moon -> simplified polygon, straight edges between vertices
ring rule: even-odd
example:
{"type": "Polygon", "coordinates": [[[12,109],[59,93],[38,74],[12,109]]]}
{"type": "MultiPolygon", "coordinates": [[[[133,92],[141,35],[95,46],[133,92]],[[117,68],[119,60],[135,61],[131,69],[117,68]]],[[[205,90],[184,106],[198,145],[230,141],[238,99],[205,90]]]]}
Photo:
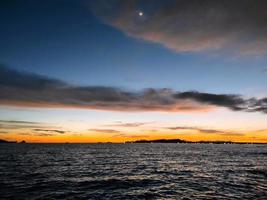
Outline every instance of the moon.
{"type": "Polygon", "coordinates": [[[140,17],[143,16],[143,12],[141,10],[138,14],[140,17]]]}

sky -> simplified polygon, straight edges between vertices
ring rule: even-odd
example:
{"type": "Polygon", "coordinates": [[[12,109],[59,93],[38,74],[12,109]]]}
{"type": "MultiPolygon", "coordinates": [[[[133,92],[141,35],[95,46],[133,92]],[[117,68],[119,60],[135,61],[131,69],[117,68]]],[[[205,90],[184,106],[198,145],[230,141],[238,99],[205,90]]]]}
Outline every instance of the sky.
{"type": "Polygon", "coordinates": [[[0,6],[0,139],[33,142],[120,142],[147,139],[178,138],[192,141],[209,140],[227,140],[245,142],[267,142],[267,2],[260,0],[237,0],[233,1],[213,0],[198,1],[194,0],[137,0],[25,0],[2,0],[0,6]]]}

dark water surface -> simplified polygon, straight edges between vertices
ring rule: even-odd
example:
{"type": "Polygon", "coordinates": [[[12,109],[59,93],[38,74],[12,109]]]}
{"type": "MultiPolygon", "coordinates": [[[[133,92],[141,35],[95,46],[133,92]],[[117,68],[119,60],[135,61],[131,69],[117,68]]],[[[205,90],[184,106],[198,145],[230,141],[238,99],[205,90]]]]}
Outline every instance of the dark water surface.
{"type": "Polygon", "coordinates": [[[252,199],[267,199],[267,145],[209,144],[0,144],[0,199],[128,199],[252,199]]]}

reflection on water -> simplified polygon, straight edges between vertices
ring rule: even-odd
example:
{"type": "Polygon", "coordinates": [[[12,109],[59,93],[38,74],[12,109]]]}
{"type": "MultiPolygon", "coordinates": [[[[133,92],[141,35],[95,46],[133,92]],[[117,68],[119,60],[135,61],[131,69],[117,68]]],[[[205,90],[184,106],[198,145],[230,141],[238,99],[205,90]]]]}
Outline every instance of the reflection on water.
{"type": "Polygon", "coordinates": [[[224,145],[204,144],[0,144],[0,199],[252,199],[266,199],[267,193],[267,145],[246,145],[228,144],[224,145]]]}

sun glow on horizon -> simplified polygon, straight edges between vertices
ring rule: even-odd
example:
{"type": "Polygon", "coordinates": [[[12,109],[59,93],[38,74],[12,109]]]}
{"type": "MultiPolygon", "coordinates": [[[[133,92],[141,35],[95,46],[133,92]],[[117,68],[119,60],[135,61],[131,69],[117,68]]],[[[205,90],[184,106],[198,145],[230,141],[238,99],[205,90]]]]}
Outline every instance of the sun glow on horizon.
{"type": "Polygon", "coordinates": [[[243,132],[236,130],[227,130],[227,131],[195,128],[191,127],[177,127],[178,130],[163,129],[145,130],[141,128],[129,128],[125,130],[117,129],[115,130],[113,126],[109,128],[89,129],[89,130],[77,132],[69,131],[50,130],[48,129],[28,129],[14,130],[10,132],[3,130],[0,134],[2,139],[10,141],[26,141],[32,143],[88,143],[107,142],[122,143],[128,141],[145,140],[168,139],[180,139],[188,141],[222,141],[245,142],[254,142],[267,143],[267,130],[258,130],[243,132]]]}
{"type": "Polygon", "coordinates": [[[191,141],[211,140],[213,141],[218,140],[238,142],[266,142],[267,138],[267,128],[265,124],[265,116],[257,114],[232,113],[231,111],[223,109],[211,112],[189,113],[178,113],[146,112],[144,113],[92,111],[72,110],[51,110],[8,110],[7,120],[0,120],[0,139],[21,141],[24,140],[28,142],[55,143],[85,143],[108,142],[119,142],[132,141],[144,139],[148,140],[159,139],[181,139],[191,141]],[[33,119],[28,117],[33,115],[33,119]],[[256,117],[257,121],[253,121],[256,117]]]}

